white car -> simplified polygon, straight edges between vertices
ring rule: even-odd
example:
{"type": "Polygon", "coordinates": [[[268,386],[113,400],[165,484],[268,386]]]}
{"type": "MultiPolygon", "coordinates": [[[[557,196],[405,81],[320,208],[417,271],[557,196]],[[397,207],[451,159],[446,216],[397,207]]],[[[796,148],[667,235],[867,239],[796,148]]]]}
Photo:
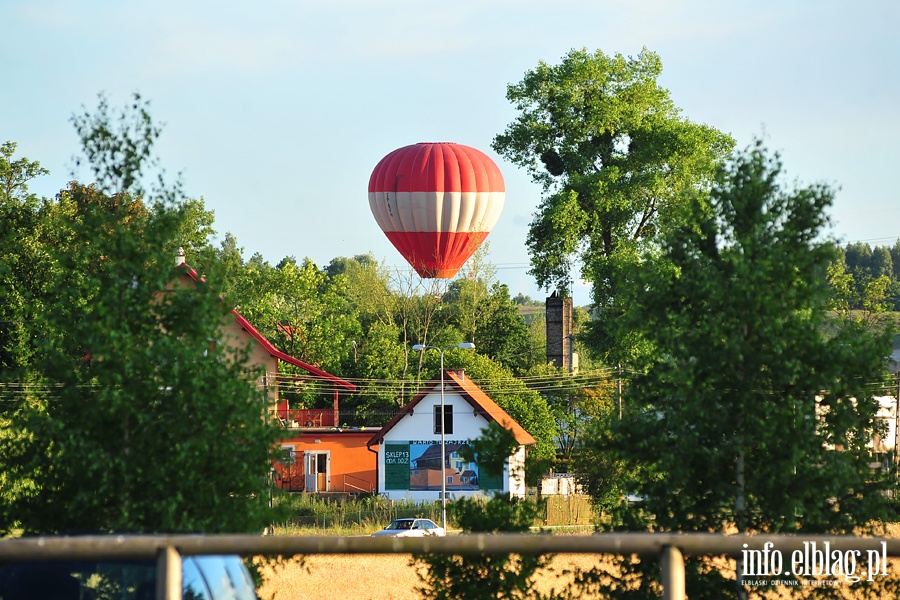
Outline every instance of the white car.
{"type": "Polygon", "coordinates": [[[374,536],[418,537],[429,536],[445,536],[445,530],[429,519],[421,518],[403,518],[393,520],[386,528],[371,535],[374,536]]]}

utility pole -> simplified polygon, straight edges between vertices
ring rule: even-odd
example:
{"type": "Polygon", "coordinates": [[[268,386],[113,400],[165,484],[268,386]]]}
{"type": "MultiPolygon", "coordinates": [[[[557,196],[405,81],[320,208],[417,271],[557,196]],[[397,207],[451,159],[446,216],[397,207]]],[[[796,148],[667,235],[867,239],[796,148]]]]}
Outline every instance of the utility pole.
{"type": "Polygon", "coordinates": [[[897,393],[895,402],[893,420],[894,418],[894,444],[893,451],[894,483],[896,488],[897,482],[900,477],[900,465],[898,465],[898,444],[900,444],[900,416],[900,370],[897,371],[897,393]]]}
{"type": "Polygon", "coordinates": [[[617,365],[618,376],[617,383],[617,395],[618,415],[618,419],[622,420],[623,415],[622,384],[622,366],[620,362],[617,365]]]}

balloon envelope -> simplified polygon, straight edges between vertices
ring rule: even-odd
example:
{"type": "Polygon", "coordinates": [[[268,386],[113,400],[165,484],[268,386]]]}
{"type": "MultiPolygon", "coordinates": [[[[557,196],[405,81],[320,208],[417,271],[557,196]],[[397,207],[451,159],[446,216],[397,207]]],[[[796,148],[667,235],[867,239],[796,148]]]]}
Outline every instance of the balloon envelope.
{"type": "Polygon", "coordinates": [[[496,164],[484,153],[468,146],[452,143],[418,143],[395,150],[384,157],[373,170],[368,187],[369,204],[376,221],[388,238],[420,276],[427,278],[452,278],[484,240],[499,218],[505,198],[505,189],[502,176],[496,164]]]}

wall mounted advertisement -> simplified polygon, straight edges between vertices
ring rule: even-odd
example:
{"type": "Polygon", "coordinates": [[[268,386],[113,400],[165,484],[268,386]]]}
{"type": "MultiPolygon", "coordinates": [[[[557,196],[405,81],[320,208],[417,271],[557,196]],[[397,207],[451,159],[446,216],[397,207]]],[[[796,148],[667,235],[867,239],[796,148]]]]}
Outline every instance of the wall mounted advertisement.
{"type": "MultiPolygon", "coordinates": [[[[387,442],[384,447],[385,467],[385,490],[438,491],[442,490],[441,465],[441,444],[430,441],[387,442]]],[[[455,491],[496,490],[502,489],[500,479],[479,476],[478,463],[465,461],[459,452],[470,445],[467,440],[444,440],[446,488],[448,492],[455,491]]]]}

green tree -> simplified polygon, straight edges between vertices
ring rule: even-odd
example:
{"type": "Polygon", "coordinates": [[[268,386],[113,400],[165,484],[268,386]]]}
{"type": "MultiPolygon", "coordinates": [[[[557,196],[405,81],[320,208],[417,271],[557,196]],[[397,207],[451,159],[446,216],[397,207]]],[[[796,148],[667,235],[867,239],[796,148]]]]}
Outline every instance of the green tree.
{"type": "MultiPolygon", "coordinates": [[[[757,143],[721,172],[712,195],[712,211],[705,202],[695,201],[693,219],[663,237],[664,262],[646,270],[638,282],[644,296],[630,323],[658,348],[629,386],[624,418],[599,445],[623,462],[636,494],[646,497],[641,507],[622,512],[612,526],[670,531],[723,532],[735,525],[740,532],[797,533],[849,533],[885,516],[884,479],[870,468],[867,445],[876,429],[874,393],[885,372],[884,358],[890,349],[890,327],[876,329],[851,317],[837,327],[829,326],[827,267],[834,256],[832,244],[821,239],[833,193],[823,185],[785,191],[780,184],[781,163],[757,143]]],[[[743,593],[703,560],[687,559],[687,593],[693,598],[738,597],[743,593]]],[[[653,588],[655,561],[634,562],[623,558],[625,572],[641,572],[640,589],[646,594],[653,588]]]]}
{"type": "Polygon", "coordinates": [[[892,258],[889,247],[883,246],[878,246],[873,249],[872,260],[872,275],[876,278],[884,276],[889,278],[893,276],[893,269],[892,258]]]}
{"type": "Polygon", "coordinates": [[[855,284],[853,277],[847,270],[846,257],[843,247],[835,246],[835,257],[829,265],[826,274],[830,289],[830,298],[829,307],[840,315],[846,315],[854,304],[855,284]]]}
{"type": "Polygon", "coordinates": [[[5,141],[0,148],[0,200],[6,205],[14,201],[35,207],[37,203],[37,198],[28,192],[28,182],[41,176],[48,175],[50,171],[40,166],[39,161],[32,161],[26,157],[13,160],[18,144],[11,141],[5,141]]]}
{"type": "Polygon", "coordinates": [[[215,213],[206,208],[204,198],[199,199],[185,199],[180,202],[180,210],[183,220],[178,224],[175,236],[180,248],[184,251],[188,264],[203,275],[215,277],[216,281],[224,277],[224,270],[218,260],[218,251],[209,241],[217,234],[213,228],[215,213]]]}
{"type": "Polygon", "coordinates": [[[466,340],[483,347],[482,341],[478,339],[483,323],[485,307],[489,296],[489,288],[496,277],[496,269],[488,262],[489,242],[481,245],[463,267],[456,279],[451,282],[444,299],[452,308],[450,319],[466,340]]]}
{"type": "Polygon", "coordinates": [[[0,380],[10,381],[24,377],[23,369],[29,365],[34,351],[34,331],[31,324],[41,311],[40,299],[49,277],[45,250],[40,240],[42,229],[42,203],[35,195],[28,192],[28,182],[49,173],[39,162],[30,160],[26,157],[14,159],[17,143],[7,141],[0,146],[0,380]]]}
{"type": "Polygon", "coordinates": [[[598,50],[594,55],[583,49],[570,51],[557,66],[541,62],[520,81],[507,87],[507,98],[521,114],[493,141],[493,148],[508,160],[525,168],[546,191],[531,226],[526,245],[531,256],[531,272],[540,287],[556,286],[565,297],[571,293],[576,263],[580,263],[579,277],[591,282],[593,302],[601,311],[593,325],[596,340],[593,347],[610,353],[621,340],[609,336],[608,321],[630,305],[621,285],[637,272],[639,262],[651,259],[643,252],[670,224],[682,221],[684,191],[706,187],[718,163],[732,147],[732,139],[711,127],[685,120],[665,89],[656,82],[663,69],[658,55],[645,49],[635,57],[607,56],[598,50]]]}
{"type": "Polygon", "coordinates": [[[587,429],[596,419],[604,419],[616,411],[616,383],[606,371],[593,372],[587,377],[575,377],[550,363],[533,367],[528,373],[527,382],[529,388],[539,392],[546,401],[555,424],[555,434],[556,452],[553,470],[559,472],[582,473],[582,469],[576,466],[576,470],[572,470],[574,461],[583,448],[583,439],[587,429]]]}
{"type": "Polygon", "coordinates": [[[329,371],[337,371],[352,351],[351,341],[360,335],[356,313],[346,300],[344,289],[348,283],[345,277],[330,278],[307,258],[299,266],[293,258],[283,260],[274,268],[260,259],[251,259],[244,269],[239,309],[265,335],[285,352],[308,363],[317,365],[329,371]]]}
{"type": "Polygon", "coordinates": [[[243,295],[236,289],[247,294],[248,290],[241,290],[239,281],[243,274],[244,261],[243,256],[243,248],[239,247],[237,239],[232,233],[228,232],[225,236],[216,252],[216,257],[221,273],[223,289],[227,295],[234,297],[240,297],[243,295]]]}
{"type": "Polygon", "coordinates": [[[859,275],[863,275],[872,276],[873,260],[872,250],[869,244],[864,242],[856,242],[847,245],[845,249],[846,262],[850,270],[859,275]]]}
{"type": "MultiPolygon", "coordinates": [[[[14,442],[9,426],[10,420],[21,408],[24,397],[23,393],[32,377],[30,370],[33,364],[38,333],[34,321],[43,311],[43,293],[52,276],[45,248],[41,242],[44,220],[42,216],[43,203],[34,195],[28,192],[28,182],[48,173],[40,164],[25,157],[14,158],[17,146],[15,142],[4,142],[0,148],[0,445],[14,442]]],[[[3,457],[0,455],[0,506],[22,491],[23,483],[16,481],[3,467],[3,457]]]]}
{"type": "Polygon", "coordinates": [[[514,303],[520,306],[541,306],[544,304],[540,301],[534,300],[528,295],[523,295],[520,291],[513,300],[514,303]]]}
{"type": "Polygon", "coordinates": [[[400,313],[401,299],[391,288],[389,272],[370,255],[356,255],[352,258],[340,257],[332,260],[325,270],[331,280],[344,282],[340,287],[349,305],[357,314],[360,327],[359,336],[351,340],[352,354],[348,354],[340,372],[344,377],[356,377],[363,381],[360,391],[342,404],[342,408],[355,411],[360,422],[375,425],[386,423],[417,389],[410,371],[409,345],[404,343],[408,338],[401,324],[405,322],[400,313]]]}
{"type": "Polygon", "coordinates": [[[642,474],[643,465],[627,461],[610,450],[618,444],[618,424],[625,412],[618,392],[612,388],[614,382],[607,380],[581,394],[579,400],[586,404],[585,411],[590,411],[588,418],[581,414],[570,416],[580,433],[577,446],[572,451],[571,472],[576,473],[581,487],[590,497],[595,511],[603,515],[614,515],[623,508],[622,503],[634,498],[634,488],[631,483],[642,474]]]}
{"type": "Polygon", "coordinates": [[[535,344],[524,320],[520,315],[516,304],[510,299],[508,285],[497,282],[491,287],[479,337],[479,349],[495,360],[513,371],[516,375],[523,375],[531,366],[544,363],[546,351],[544,347],[539,347],[535,344]]]}
{"type": "Polygon", "coordinates": [[[847,245],[844,250],[844,254],[847,272],[851,275],[854,285],[851,307],[855,309],[863,309],[865,300],[865,289],[874,278],[874,263],[872,250],[869,244],[864,242],[855,242],[847,245]]]}
{"type": "Polygon", "coordinates": [[[264,422],[265,396],[255,388],[256,374],[249,369],[245,352],[233,352],[217,341],[230,310],[208,286],[176,286],[175,250],[180,246],[179,226],[192,208],[178,201],[178,189],[159,187],[151,200],[140,185],[142,170],[160,130],[151,121],[146,103],[137,98],[116,120],[102,97],[97,113],[73,117],[88,162],[93,168],[99,184],[88,186],[73,183],[63,195],[53,226],[60,233],[55,282],[37,326],[46,333],[39,349],[40,387],[32,387],[25,404],[6,425],[0,444],[0,463],[15,492],[1,497],[0,532],[18,528],[24,532],[103,531],[160,532],[164,531],[259,532],[270,520],[266,491],[276,431],[264,422]]]}
{"type": "Polygon", "coordinates": [[[900,248],[900,244],[896,244],[892,247],[882,246],[870,247],[867,243],[858,242],[842,247],[836,247],[836,257],[829,269],[829,280],[832,286],[833,302],[835,308],[863,311],[866,318],[885,311],[900,309],[900,281],[896,274],[898,258],[894,257],[900,248]]]}
{"type": "Polygon", "coordinates": [[[890,247],[889,251],[891,256],[891,263],[893,268],[892,277],[895,281],[900,281],[900,238],[890,247]]]}
{"type": "Polygon", "coordinates": [[[462,333],[464,339],[475,343],[479,353],[489,357],[519,375],[535,364],[543,361],[544,356],[538,354],[538,349],[534,347],[525,321],[519,314],[518,306],[510,299],[508,286],[497,282],[489,286],[483,281],[462,278],[453,281],[445,297],[449,324],[462,333]]]}

